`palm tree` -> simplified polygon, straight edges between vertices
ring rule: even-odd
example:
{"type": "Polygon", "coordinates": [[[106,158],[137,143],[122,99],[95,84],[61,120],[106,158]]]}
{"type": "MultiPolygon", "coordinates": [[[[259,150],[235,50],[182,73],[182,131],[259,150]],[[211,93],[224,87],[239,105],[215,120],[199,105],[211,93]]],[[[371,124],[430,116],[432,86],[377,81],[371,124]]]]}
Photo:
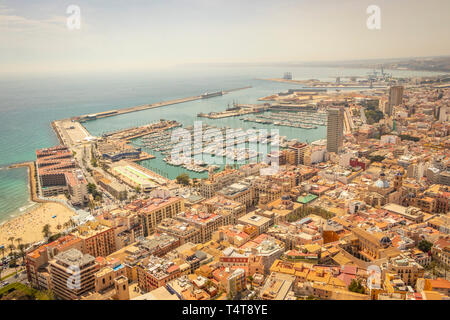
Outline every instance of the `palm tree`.
{"type": "Polygon", "coordinates": [[[22,241],[22,238],[18,237],[20,238],[16,238],[15,240],[17,243],[19,247],[22,241]]]}
{"type": "Polygon", "coordinates": [[[10,251],[10,255],[13,255],[13,252],[15,248],[14,244],[10,244],[9,246],[8,244],[8,248],[10,251]]]}
{"type": "Polygon", "coordinates": [[[63,226],[64,229],[68,229],[70,226],[70,221],[68,221],[64,223],[63,226]]]}
{"type": "Polygon", "coordinates": [[[43,226],[42,232],[45,238],[49,238],[50,234],[51,234],[50,230],[50,226],[51,225],[47,224],[43,226]]]}
{"type": "Polygon", "coordinates": [[[9,242],[10,240],[12,245],[13,243],[15,238],[11,236],[11,237],[8,238],[9,242]]]}
{"type": "Polygon", "coordinates": [[[25,250],[26,246],[25,244],[19,244],[18,248],[20,252],[20,256],[22,257],[22,262],[24,265],[25,261],[24,260],[26,252],[25,254],[25,250]]]}

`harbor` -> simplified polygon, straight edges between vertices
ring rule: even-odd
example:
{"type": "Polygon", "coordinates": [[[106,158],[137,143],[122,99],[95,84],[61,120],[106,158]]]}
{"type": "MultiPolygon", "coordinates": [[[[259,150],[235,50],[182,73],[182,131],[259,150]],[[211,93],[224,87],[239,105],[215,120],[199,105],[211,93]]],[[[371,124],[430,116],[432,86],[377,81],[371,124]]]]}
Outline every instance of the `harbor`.
{"type": "Polygon", "coordinates": [[[306,129],[317,129],[318,126],[326,126],[327,113],[322,111],[315,112],[301,111],[294,113],[292,112],[282,111],[280,112],[271,112],[268,114],[263,114],[255,116],[249,116],[240,118],[240,120],[257,123],[264,124],[283,126],[306,129]]]}
{"type": "Polygon", "coordinates": [[[180,142],[175,138],[177,134],[166,134],[169,132],[155,132],[147,135],[133,145],[150,149],[156,153],[160,153],[164,158],[164,162],[169,165],[183,168],[189,171],[200,173],[212,170],[216,170],[220,168],[219,164],[240,161],[254,161],[261,160],[265,153],[257,151],[260,144],[282,147],[286,147],[286,137],[275,135],[257,135],[257,130],[253,130],[254,134],[241,130],[233,130],[229,127],[218,127],[206,124],[202,126],[202,132],[196,131],[193,125],[185,128],[192,138],[185,142],[180,142]],[[206,137],[218,137],[227,138],[226,140],[216,141],[207,141],[206,137]],[[179,155],[184,148],[191,152],[187,155],[183,154],[179,155]],[[178,151],[176,157],[174,150],[178,151]],[[231,133],[233,137],[229,140],[231,133]]]}

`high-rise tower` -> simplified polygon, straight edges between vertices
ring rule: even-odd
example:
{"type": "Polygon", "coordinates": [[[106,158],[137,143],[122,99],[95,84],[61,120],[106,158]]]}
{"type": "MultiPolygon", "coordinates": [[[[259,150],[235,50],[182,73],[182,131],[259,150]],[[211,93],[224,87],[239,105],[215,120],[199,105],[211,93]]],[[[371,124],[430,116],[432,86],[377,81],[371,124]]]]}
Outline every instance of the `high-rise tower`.
{"type": "Polygon", "coordinates": [[[338,108],[331,108],[328,110],[327,131],[327,152],[333,152],[338,153],[342,149],[343,143],[344,119],[344,110],[340,107],[338,108]]]}
{"type": "Polygon", "coordinates": [[[396,106],[401,105],[403,101],[403,95],[404,87],[402,86],[391,86],[389,90],[389,101],[386,109],[384,113],[391,117],[393,111],[393,107],[396,106]]]}

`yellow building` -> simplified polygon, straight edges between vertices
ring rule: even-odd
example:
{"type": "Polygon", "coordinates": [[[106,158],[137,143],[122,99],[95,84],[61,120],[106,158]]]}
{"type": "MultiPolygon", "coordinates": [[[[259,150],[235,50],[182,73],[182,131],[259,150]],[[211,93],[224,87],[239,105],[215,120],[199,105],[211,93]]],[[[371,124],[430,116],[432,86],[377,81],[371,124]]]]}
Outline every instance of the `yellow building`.
{"type": "Polygon", "coordinates": [[[182,198],[178,197],[170,197],[166,198],[152,198],[146,201],[145,206],[138,211],[139,216],[144,229],[144,235],[147,236],[154,232],[157,226],[163,219],[175,217],[179,213],[184,211],[184,203],[182,198]]]}

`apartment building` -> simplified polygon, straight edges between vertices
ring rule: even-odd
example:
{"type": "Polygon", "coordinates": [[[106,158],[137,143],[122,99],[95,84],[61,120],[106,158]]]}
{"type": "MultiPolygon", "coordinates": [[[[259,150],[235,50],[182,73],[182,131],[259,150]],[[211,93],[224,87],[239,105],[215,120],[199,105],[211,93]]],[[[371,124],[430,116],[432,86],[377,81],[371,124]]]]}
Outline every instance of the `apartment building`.
{"type": "Polygon", "coordinates": [[[72,233],[74,235],[79,238],[83,241],[83,247],[85,252],[95,257],[101,256],[105,257],[116,251],[115,237],[115,233],[114,228],[108,226],[102,223],[102,221],[97,220],[93,221],[90,221],[78,227],[78,230],[72,233]]]}
{"type": "Polygon", "coordinates": [[[147,236],[154,232],[158,224],[160,224],[162,220],[168,218],[172,218],[184,210],[184,203],[182,197],[168,197],[164,198],[152,198],[144,201],[143,205],[138,211],[139,216],[144,229],[144,235],[147,236]]]}
{"type": "Polygon", "coordinates": [[[244,204],[247,208],[251,206],[255,203],[255,194],[254,189],[250,183],[246,183],[245,181],[240,181],[242,182],[232,184],[218,191],[217,190],[217,194],[227,199],[244,204]]]}
{"type": "Polygon", "coordinates": [[[25,263],[28,280],[33,287],[42,290],[46,290],[51,289],[50,276],[48,270],[48,262],[54,258],[59,253],[72,249],[76,249],[82,252],[84,251],[83,245],[83,241],[79,238],[73,235],[69,234],[58,239],[48,244],[41,246],[25,255],[25,263]]]}
{"type": "Polygon", "coordinates": [[[231,200],[221,196],[215,196],[203,202],[207,209],[209,213],[216,213],[221,215],[224,217],[223,225],[234,225],[239,217],[240,217],[246,213],[246,206],[239,202],[231,200]]]}
{"type": "Polygon", "coordinates": [[[50,148],[36,150],[36,163],[39,185],[41,194],[45,197],[54,196],[68,192],[72,203],[78,205],[85,204],[88,200],[87,182],[81,170],[76,168],[76,164],[71,152],[66,146],[58,146],[50,148]]]}
{"type": "Polygon", "coordinates": [[[294,164],[296,165],[300,164],[304,164],[304,159],[306,151],[308,151],[309,147],[308,144],[298,142],[294,144],[290,146],[289,145],[289,150],[292,150],[294,153],[294,164]]]}
{"type": "Polygon", "coordinates": [[[242,291],[246,289],[246,273],[244,269],[240,268],[236,269],[237,270],[232,271],[230,275],[226,278],[227,284],[227,291],[231,296],[235,296],[237,293],[242,291]]]}
{"type": "Polygon", "coordinates": [[[275,182],[270,178],[266,176],[262,176],[260,177],[256,177],[253,182],[253,185],[255,201],[260,201],[263,194],[265,196],[264,201],[270,202],[280,198],[282,194],[282,185],[275,182]]]}
{"type": "Polygon", "coordinates": [[[407,285],[410,286],[415,287],[417,279],[423,278],[424,272],[424,268],[418,263],[413,259],[403,254],[395,258],[391,259],[386,263],[383,263],[381,267],[383,272],[388,273],[392,273],[398,275],[401,280],[407,285]]]}
{"type": "Polygon", "coordinates": [[[80,251],[76,249],[71,249],[55,256],[54,259],[49,262],[49,270],[52,288],[54,293],[57,298],[65,300],[76,300],[88,292],[94,290],[95,286],[95,273],[98,271],[99,267],[94,257],[88,254],[84,254],[80,251]]]}
{"type": "Polygon", "coordinates": [[[212,233],[217,230],[221,226],[223,225],[223,216],[216,214],[211,214],[207,212],[199,211],[193,209],[189,212],[182,212],[176,216],[176,219],[182,222],[184,222],[200,230],[200,242],[204,243],[212,239],[212,233]]]}
{"type": "Polygon", "coordinates": [[[126,277],[126,268],[121,263],[118,259],[106,259],[105,264],[107,264],[94,274],[95,278],[95,292],[99,292],[105,290],[114,286],[115,284],[115,279],[119,277],[126,277]]]}
{"type": "Polygon", "coordinates": [[[198,186],[200,194],[206,198],[210,198],[214,196],[216,191],[220,190],[222,188],[232,184],[239,180],[240,174],[238,170],[226,168],[226,169],[220,172],[215,174],[211,173],[207,180],[201,180],[198,186]]]}
{"type": "Polygon", "coordinates": [[[167,259],[153,256],[149,257],[144,259],[138,263],[137,274],[137,278],[139,286],[142,290],[146,291],[150,291],[166,285],[170,281],[179,277],[180,275],[180,267],[167,259]]]}
{"type": "Polygon", "coordinates": [[[170,235],[179,239],[179,244],[182,245],[189,242],[194,243],[200,243],[202,238],[200,230],[189,223],[180,221],[172,218],[167,218],[162,220],[160,224],[157,225],[156,230],[157,232],[164,233],[170,235]]]}
{"type": "Polygon", "coordinates": [[[238,223],[246,225],[250,225],[255,227],[258,231],[258,235],[259,234],[265,233],[273,222],[272,219],[264,216],[259,215],[254,212],[251,212],[247,214],[238,219],[238,223]]]}
{"type": "Polygon", "coordinates": [[[327,151],[330,152],[338,153],[341,151],[343,144],[344,122],[344,112],[343,108],[331,108],[328,110],[327,133],[327,151]]]}

